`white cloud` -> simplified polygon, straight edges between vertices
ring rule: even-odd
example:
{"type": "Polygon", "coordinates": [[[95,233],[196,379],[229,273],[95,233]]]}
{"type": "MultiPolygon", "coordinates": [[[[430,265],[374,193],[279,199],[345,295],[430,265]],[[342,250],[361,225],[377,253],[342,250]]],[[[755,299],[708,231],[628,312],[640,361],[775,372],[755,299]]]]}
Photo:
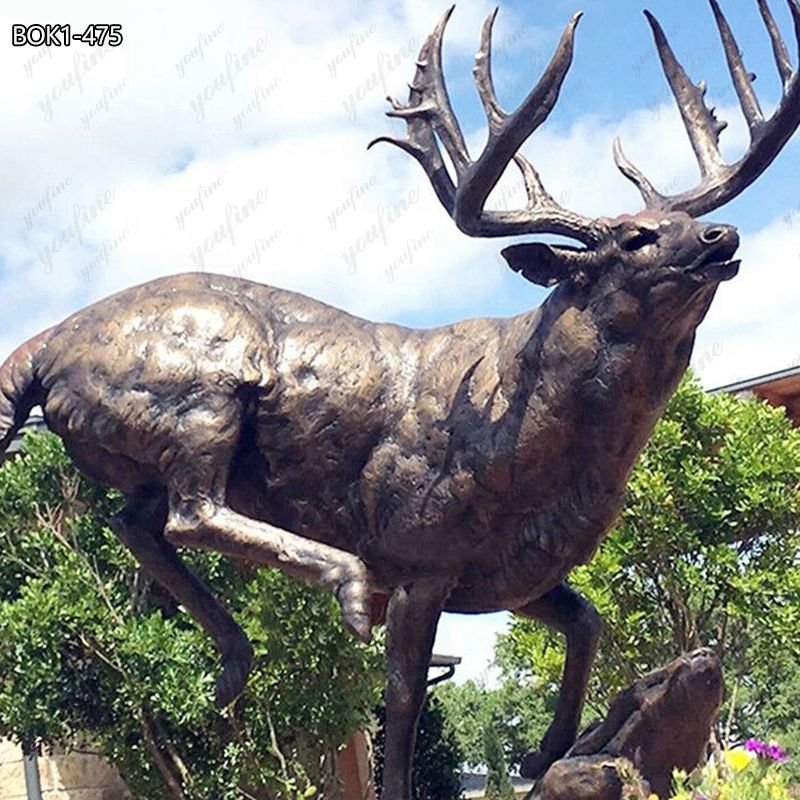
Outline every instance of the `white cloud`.
{"type": "MultiPolygon", "coordinates": [[[[438,2],[405,2],[391,15],[385,9],[338,0],[312,11],[293,3],[278,14],[249,0],[237,0],[225,7],[194,5],[188,25],[183,9],[163,9],[157,18],[131,2],[117,6],[126,41],[97,57],[90,47],[12,51],[14,80],[4,84],[4,107],[15,109],[1,138],[6,181],[0,200],[2,249],[8,295],[38,294],[39,313],[9,305],[0,344],[7,349],[37,327],[123,286],[163,274],[198,268],[227,272],[304,291],[360,314],[380,318],[439,312],[485,297],[502,279],[496,255],[499,243],[471,241],[460,235],[438,205],[420,169],[407,156],[386,146],[365,152],[368,139],[390,131],[402,136],[403,124],[383,117],[384,93],[402,94],[423,35],[439,15],[438,2]],[[45,208],[26,222],[25,214],[44,204],[45,208]]],[[[549,185],[564,203],[588,214],[609,214],[639,206],[636,194],[615,171],[610,158],[610,140],[621,131],[633,156],[643,149],[653,158],[655,179],[687,175],[686,147],[675,113],[636,112],[617,124],[584,118],[566,132],[544,126],[528,147],[549,185]]],[[[448,31],[447,52],[462,56],[472,53],[488,3],[458,9],[448,31]]],[[[511,51],[535,41],[542,60],[549,56],[553,42],[504,11],[498,20],[497,51],[511,51]]],[[[492,202],[521,202],[518,177],[510,173],[492,202]]],[[[86,19],[102,18],[100,3],[85,3],[86,19]]],[[[39,9],[43,20],[57,7],[52,2],[39,9]]]]}
{"type": "MultiPolygon", "coordinates": [[[[392,15],[382,7],[337,1],[313,8],[293,3],[276,11],[246,0],[235,0],[223,9],[209,4],[148,11],[131,2],[114,6],[125,37],[122,46],[98,51],[85,47],[13,50],[3,93],[4,107],[15,111],[6,117],[2,138],[4,186],[0,199],[0,248],[7,294],[1,344],[6,350],[39,327],[108,292],[151,277],[196,268],[231,272],[301,290],[367,315],[388,317],[431,305],[434,297],[444,308],[473,292],[486,291],[487,277],[477,258],[489,248],[460,237],[436,202],[421,172],[401,154],[385,147],[366,153],[369,139],[393,129],[382,113],[387,92],[399,93],[412,75],[423,32],[431,29],[441,9],[434,1],[408,3],[392,15]],[[38,312],[12,301],[10,297],[37,296],[38,312]]],[[[488,3],[475,3],[455,16],[447,35],[448,52],[464,54],[472,50],[488,3]]],[[[84,3],[85,19],[104,19],[105,4],[84,3]]],[[[59,6],[53,2],[36,7],[41,19],[59,17],[59,6]]]]}
{"type": "Polygon", "coordinates": [[[717,298],[699,332],[695,355],[695,365],[704,384],[709,388],[783,369],[800,364],[800,332],[797,309],[800,292],[800,217],[790,213],[779,217],[761,231],[744,237],[739,254],[742,259],[742,266],[736,278],[720,287],[717,298]]]}

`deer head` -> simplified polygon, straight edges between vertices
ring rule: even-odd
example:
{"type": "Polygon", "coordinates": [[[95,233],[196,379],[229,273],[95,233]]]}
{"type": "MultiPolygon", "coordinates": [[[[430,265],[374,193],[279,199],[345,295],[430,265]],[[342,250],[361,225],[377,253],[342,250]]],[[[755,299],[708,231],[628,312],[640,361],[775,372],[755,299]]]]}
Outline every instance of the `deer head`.
{"type": "MultiPolygon", "coordinates": [[[[422,164],[440,201],[461,230],[471,236],[491,237],[539,233],[560,234],[577,240],[581,248],[524,242],[501,251],[511,268],[538,285],[550,286],[558,284],[612,291],[618,286],[639,287],[644,294],[658,289],[661,307],[686,308],[686,300],[698,296],[708,301],[689,305],[706,307],[719,283],[736,275],[740,263],[733,259],[739,243],[734,227],[699,222],[695,219],[723,205],[750,185],[775,158],[800,122],[800,83],[766,0],[756,0],[770,37],[783,88],[783,98],[771,118],[765,119],[752,87],[754,77],[745,68],[736,40],[716,0],[710,0],[741,107],[750,129],[751,143],[745,155],[735,164],[725,164],[719,149],[719,135],[726,126],[704,102],[705,83],[693,84],[675,56],[657,19],[646,10],[664,72],[678,105],[700,167],[701,181],[697,187],[675,196],[662,195],[623,152],[618,140],[614,144],[614,157],[619,170],[639,188],[646,206],[642,212],[613,219],[589,219],[560,206],[547,191],[534,167],[519,151],[521,144],[549,117],[572,61],[575,32],[581,16],[577,14],[571,19],[543,76],[514,113],[503,111],[496,97],[491,71],[491,39],[496,10],[485,21],[473,73],[488,122],[489,137],[479,159],[472,161],[448,97],[442,72],[441,49],[443,35],[453,7],[446,12],[422,47],[407,104],[388,99],[393,106],[387,115],[407,120],[407,139],[381,137],[371,142],[386,141],[399,146],[422,164]],[[513,211],[485,210],[484,203],[512,159],[520,171],[529,197],[525,208],[513,211]],[[455,179],[442,158],[440,144],[450,158],[455,179]]],[[[800,2],[788,0],[797,37],[800,42],[800,2]]]]}

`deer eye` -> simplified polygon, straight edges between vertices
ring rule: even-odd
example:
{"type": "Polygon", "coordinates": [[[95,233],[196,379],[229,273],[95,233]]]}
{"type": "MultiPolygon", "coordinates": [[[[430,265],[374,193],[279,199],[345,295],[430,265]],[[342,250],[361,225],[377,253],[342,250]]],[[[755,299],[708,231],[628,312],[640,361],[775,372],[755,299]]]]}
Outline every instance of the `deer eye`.
{"type": "Polygon", "coordinates": [[[625,238],[622,244],[622,248],[628,252],[632,252],[650,244],[655,244],[658,240],[659,236],[658,231],[641,228],[635,231],[625,238]]]}

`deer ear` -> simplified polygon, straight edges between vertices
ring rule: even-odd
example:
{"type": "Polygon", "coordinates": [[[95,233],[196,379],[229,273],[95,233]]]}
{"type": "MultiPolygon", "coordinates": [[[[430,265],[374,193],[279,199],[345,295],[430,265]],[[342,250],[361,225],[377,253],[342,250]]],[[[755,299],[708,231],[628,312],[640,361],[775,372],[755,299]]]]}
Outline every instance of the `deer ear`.
{"type": "Polygon", "coordinates": [[[527,280],[542,286],[550,287],[564,280],[576,277],[584,269],[590,251],[564,246],[553,246],[542,243],[524,243],[504,248],[501,253],[513,271],[521,273],[527,280]]]}

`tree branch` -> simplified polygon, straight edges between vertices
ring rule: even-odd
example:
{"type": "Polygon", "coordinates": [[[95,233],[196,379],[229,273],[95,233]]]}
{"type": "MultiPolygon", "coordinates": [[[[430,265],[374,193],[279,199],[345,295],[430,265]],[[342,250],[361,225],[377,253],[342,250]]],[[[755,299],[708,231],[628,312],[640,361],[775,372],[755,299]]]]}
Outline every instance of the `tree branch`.
{"type": "Polygon", "coordinates": [[[178,779],[172,772],[167,762],[159,750],[147,713],[142,709],[140,713],[140,724],[144,741],[152,757],[154,763],[160,774],[165,785],[176,800],[188,800],[178,779]]]}

